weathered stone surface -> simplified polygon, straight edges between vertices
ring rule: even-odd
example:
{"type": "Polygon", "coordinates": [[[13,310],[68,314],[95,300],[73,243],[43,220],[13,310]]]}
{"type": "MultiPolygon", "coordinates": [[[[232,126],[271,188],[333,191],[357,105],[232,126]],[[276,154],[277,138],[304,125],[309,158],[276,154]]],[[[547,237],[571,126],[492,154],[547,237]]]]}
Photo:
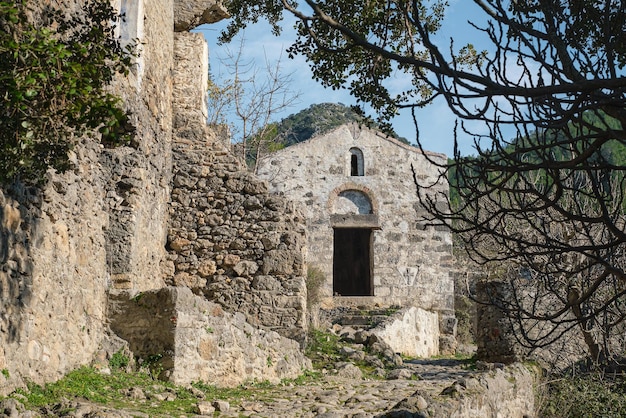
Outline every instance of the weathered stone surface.
{"type": "MultiPolygon", "coordinates": [[[[131,7],[120,28],[123,43],[127,35],[138,39],[143,46],[134,70],[127,76],[116,79],[111,87],[112,91],[120,95],[127,109],[132,109],[132,119],[137,136],[131,145],[107,150],[90,138],[81,139],[69,156],[73,167],[64,174],[49,172],[48,185],[39,192],[33,188],[16,185],[13,189],[0,191],[0,263],[3,267],[0,279],[0,368],[8,371],[9,379],[0,378],[0,394],[6,393],[27,379],[39,383],[56,379],[78,366],[89,363],[105,339],[107,290],[116,287],[141,290],[163,286],[159,267],[165,255],[166,220],[171,168],[171,99],[172,89],[171,66],[173,61],[172,4],[170,0],[143,0],[141,4],[146,13],[139,16],[138,9],[131,7]]],[[[37,8],[46,5],[59,6],[63,11],[77,10],[81,2],[74,0],[32,2],[33,16],[39,15],[37,8]]]]}
{"type": "Polygon", "coordinates": [[[206,75],[207,70],[196,63],[206,61],[203,38],[200,34],[176,33],[176,62],[174,100],[175,104],[174,175],[168,237],[174,271],[168,282],[196,288],[200,282],[194,276],[206,281],[206,286],[201,290],[210,299],[222,305],[229,311],[243,313],[250,322],[301,339],[306,325],[305,317],[306,302],[304,282],[304,260],[305,230],[302,216],[292,205],[268,193],[266,184],[253,176],[240,161],[223,146],[224,141],[216,137],[215,132],[205,127],[206,116],[197,110],[207,100],[204,96],[205,89],[189,86],[206,75]]]}
{"type": "Polygon", "coordinates": [[[129,348],[137,359],[145,359],[159,355],[164,377],[177,384],[188,384],[199,380],[221,386],[234,386],[250,380],[268,380],[275,383],[286,378],[294,378],[310,367],[310,363],[301,352],[297,342],[280,336],[275,332],[255,328],[246,322],[244,315],[224,312],[220,306],[194,294],[187,287],[169,287],[154,291],[144,292],[133,297],[123,292],[112,296],[109,308],[111,329],[130,343],[129,348]]]}
{"type": "Polygon", "coordinates": [[[257,263],[250,261],[241,261],[234,266],[233,269],[237,275],[242,276],[252,276],[258,271],[258,267],[257,263]]]}
{"type": "Polygon", "coordinates": [[[411,307],[399,311],[370,331],[371,334],[375,335],[387,343],[394,352],[416,357],[431,357],[439,354],[439,318],[436,312],[429,312],[423,309],[411,307]]]}
{"type": "Polygon", "coordinates": [[[212,416],[216,410],[212,403],[213,402],[203,401],[204,402],[199,402],[196,407],[196,411],[199,415],[203,415],[212,416]]]}
{"type": "Polygon", "coordinates": [[[362,379],[362,373],[360,369],[351,363],[342,363],[344,364],[336,365],[337,375],[342,378],[351,379],[362,379]]]}
{"type": "Polygon", "coordinates": [[[223,412],[228,412],[230,409],[230,405],[228,402],[219,400],[217,400],[213,402],[213,405],[216,411],[223,412]]]}
{"type": "MultiPolygon", "coordinates": [[[[517,343],[509,318],[496,306],[491,304],[477,304],[477,358],[491,362],[498,362],[509,363],[520,360],[523,356],[524,347],[517,343]]],[[[489,302],[489,297],[505,297],[510,290],[506,282],[492,281],[479,281],[477,284],[477,292],[485,302],[489,302]]]]}
{"type": "Polygon", "coordinates": [[[188,31],[200,25],[208,23],[215,23],[230,16],[225,6],[220,1],[174,0],[174,31],[188,31]]]}
{"type": "MultiPolygon", "coordinates": [[[[203,392],[187,387],[198,399],[195,412],[204,416],[212,416],[217,408],[221,409],[219,417],[234,418],[244,416],[267,417],[346,417],[359,418],[382,417],[460,417],[464,418],[487,417],[507,417],[518,418],[535,416],[533,393],[540,373],[539,368],[531,368],[518,364],[497,368],[487,368],[483,371],[468,370],[464,361],[439,359],[411,360],[404,367],[409,377],[390,380],[373,380],[341,375],[341,368],[350,369],[347,363],[338,364],[336,369],[330,370],[321,378],[298,385],[282,384],[271,387],[265,386],[261,392],[256,391],[247,399],[206,399],[203,392]]],[[[65,400],[49,409],[54,411],[71,410],[74,418],[87,418],[96,416],[135,417],[149,417],[137,411],[112,410],[108,407],[79,400],[65,400]]],[[[121,394],[130,400],[137,399],[135,394],[139,393],[152,403],[159,401],[171,401],[175,395],[160,385],[154,385],[143,390],[132,389],[121,394]]],[[[25,410],[16,400],[0,401],[0,416],[4,405],[7,411],[20,410],[18,417],[40,417],[39,413],[25,410]]]]}
{"type": "Polygon", "coordinates": [[[406,416],[417,416],[409,414],[429,413],[425,416],[465,418],[496,416],[515,418],[522,418],[535,416],[534,385],[539,374],[538,370],[530,370],[518,363],[507,368],[499,369],[492,373],[473,376],[469,378],[463,378],[453,382],[442,389],[437,396],[424,390],[418,390],[411,396],[404,399],[387,412],[376,417],[395,417],[400,412],[404,412],[406,416]]]}
{"type": "Polygon", "coordinates": [[[206,277],[211,276],[216,273],[217,269],[215,261],[211,260],[203,260],[199,263],[198,268],[198,274],[203,277],[206,277]]]}
{"type": "MultiPolygon", "coordinates": [[[[454,282],[449,272],[452,259],[452,240],[450,230],[425,226],[417,192],[433,196],[448,193],[448,187],[436,163],[445,164],[445,156],[426,152],[401,143],[378,132],[353,125],[344,125],[330,132],[267,155],[259,161],[258,175],[269,182],[270,189],[304,205],[304,215],[307,220],[308,249],[307,264],[321,269],[326,279],[321,288],[320,307],[325,308],[348,306],[382,307],[413,306],[439,314],[441,329],[427,329],[435,339],[419,352],[431,352],[438,347],[438,334],[455,337],[454,306],[454,282]],[[413,169],[420,186],[414,183],[413,169]],[[353,248],[355,242],[363,243],[353,248]]],[[[265,273],[274,268],[289,269],[290,260],[272,255],[263,266],[265,273]]],[[[268,239],[267,248],[273,248],[277,245],[268,239]]]]}

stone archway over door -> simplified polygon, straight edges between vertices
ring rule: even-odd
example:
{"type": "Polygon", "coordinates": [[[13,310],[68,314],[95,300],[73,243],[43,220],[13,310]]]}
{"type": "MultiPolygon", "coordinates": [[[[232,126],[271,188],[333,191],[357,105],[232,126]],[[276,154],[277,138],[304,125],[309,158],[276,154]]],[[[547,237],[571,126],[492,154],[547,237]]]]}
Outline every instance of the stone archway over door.
{"type": "Polygon", "coordinates": [[[372,228],[334,228],[333,251],[333,294],[341,296],[373,296],[372,275],[372,228]]]}

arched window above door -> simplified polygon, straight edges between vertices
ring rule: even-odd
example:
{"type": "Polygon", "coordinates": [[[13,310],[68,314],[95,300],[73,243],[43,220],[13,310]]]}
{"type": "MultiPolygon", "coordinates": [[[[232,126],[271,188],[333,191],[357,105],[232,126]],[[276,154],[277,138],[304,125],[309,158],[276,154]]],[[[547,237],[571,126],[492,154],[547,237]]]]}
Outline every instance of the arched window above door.
{"type": "Polygon", "coordinates": [[[339,193],[335,202],[334,213],[343,214],[370,214],[374,213],[373,206],[371,200],[367,194],[359,190],[345,190],[339,193]]]}

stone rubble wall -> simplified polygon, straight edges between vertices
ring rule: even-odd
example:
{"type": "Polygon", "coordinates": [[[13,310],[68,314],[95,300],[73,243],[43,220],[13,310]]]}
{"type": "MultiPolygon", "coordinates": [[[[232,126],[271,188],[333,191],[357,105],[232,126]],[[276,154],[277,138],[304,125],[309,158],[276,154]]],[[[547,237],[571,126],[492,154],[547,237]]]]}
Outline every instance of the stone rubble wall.
{"type": "Polygon", "coordinates": [[[519,418],[526,418],[536,416],[535,396],[541,372],[535,368],[530,368],[520,362],[502,369],[498,369],[478,379],[479,385],[472,387],[472,382],[466,383],[466,395],[459,400],[459,406],[449,416],[453,418],[495,417],[519,418]]]}
{"type": "Polygon", "coordinates": [[[0,395],[5,394],[29,380],[38,383],[56,379],[79,365],[88,363],[97,349],[104,330],[106,295],[109,279],[106,260],[106,242],[102,233],[94,236],[93,231],[101,231],[107,227],[108,217],[102,205],[104,186],[97,161],[99,149],[87,145],[76,150],[77,167],[61,176],[52,175],[48,186],[44,192],[19,186],[0,194],[1,217],[0,236],[0,253],[2,269],[0,273],[0,369],[8,372],[0,377],[0,395]]]}
{"type": "Polygon", "coordinates": [[[266,183],[254,177],[224,145],[206,125],[206,118],[194,103],[203,102],[206,89],[188,90],[190,80],[197,80],[207,70],[196,64],[204,61],[205,43],[200,34],[177,33],[176,49],[177,77],[176,86],[187,90],[183,93],[175,93],[175,106],[174,170],[168,239],[169,259],[167,282],[172,285],[188,287],[223,306],[227,311],[243,313],[249,322],[297,339],[303,339],[306,326],[306,292],[304,276],[304,255],[305,235],[304,220],[294,205],[282,198],[269,194],[266,183]]]}
{"type": "Polygon", "coordinates": [[[479,372],[456,381],[436,395],[431,394],[423,390],[419,390],[410,397],[402,401],[392,410],[376,417],[419,416],[462,418],[489,417],[528,418],[536,416],[535,396],[541,373],[538,368],[520,363],[516,363],[509,366],[496,368],[489,371],[479,372]],[[411,412],[417,415],[406,415],[411,412]]]}
{"type": "Polygon", "coordinates": [[[477,358],[486,361],[506,363],[521,361],[525,356],[526,350],[517,341],[514,334],[511,321],[505,313],[493,302],[505,296],[509,289],[505,282],[481,280],[476,283],[477,298],[481,303],[477,303],[477,324],[476,328],[477,358]]]}
{"type": "MultiPolygon", "coordinates": [[[[560,335],[559,339],[544,347],[532,348],[517,339],[521,335],[516,318],[511,318],[500,306],[516,297],[523,297],[523,291],[517,283],[515,291],[511,283],[503,280],[490,280],[484,279],[476,282],[477,315],[476,334],[477,349],[476,354],[478,359],[490,362],[508,363],[529,360],[534,360],[550,371],[558,371],[569,367],[587,357],[586,347],[580,327],[576,326],[560,335]]],[[[535,323],[528,320],[525,331],[532,338],[536,332],[545,332],[542,327],[551,327],[546,323],[535,323]]]]}
{"type": "Polygon", "coordinates": [[[158,363],[163,369],[161,377],[180,385],[201,381],[211,384],[233,387],[245,382],[255,380],[277,383],[282,379],[298,377],[304,369],[311,367],[310,361],[301,353],[298,343],[293,340],[282,337],[275,332],[256,328],[247,323],[243,314],[225,312],[220,305],[207,301],[204,297],[195,295],[187,287],[167,287],[162,289],[138,294],[133,298],[112,298],[110,307],[111,315],[111,328],[120,336],[129,342],[130,349],[138,359],[159,358],[158,363]]]}
{"type": "MultiPolygon", "coordinates": [[[[105,207],[109,214],[109,225],[105,232],[107,243],[107,256],[113,289],[140,291],[158,288],[164,285],[160,272],[161,262],[165,258],[166,224],[170,191],[172,155],[171,145],[172,135],[173,44],[174,38],[172,26],[174,12],[172,0],[138,0],[142,7],[134,7],[130,10],[144,13],[125,17],[132,27],[142,27],[140,33],[129,33],[130,37],[138,36],[141,44],[140,59],[128,78],[119,80],[114,87],[115,93],[121,96],[125,104],[132,112],[132,121],[137,128],[135,141],[131,147],[123,147],[103,151],[100,158],[106,180],[106,194],[105,207]]],[[[122,5],[130,0],[122,0],[122,5]]]]}
{"type": "MultiPolygon", "coordinates": [[[[171,105],[172,27],[173,11],[171,1],[144,0],[146,10],[151,12],[143,16],[145,41],[142,52],[145,62],[139,84],[138,71],[118,80],[113,87],[132,111],[138,137],[131,146],[108,150],[88,138],[81,139],[70,156],[75,166],[64,174],[49,173],[49,183],[40,191],[17,184],[0,191],[0,369],[8,372],[0,374],[0,396],[24,384],[25,380],[42,383],[60,378],[64,374],[91,361],[101,345],[106,333],[107,292],[119,287],[139,290],[162,287],[160,264],[165,254],[166,220],[171,170],[171,105]]],[[[70,10],[76,10],[79,0],[58,0],[44,3],[70,10]]],[[[33,4],[33,16],[37,16],[39,4],[33,4]]]]}

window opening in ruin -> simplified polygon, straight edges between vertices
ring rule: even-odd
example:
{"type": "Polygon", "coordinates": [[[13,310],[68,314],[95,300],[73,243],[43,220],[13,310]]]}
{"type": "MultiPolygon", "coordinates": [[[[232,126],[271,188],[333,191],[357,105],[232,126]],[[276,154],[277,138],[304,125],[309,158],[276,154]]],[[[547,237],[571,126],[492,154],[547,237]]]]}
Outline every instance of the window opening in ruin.
{"type": "Polygon", "coordinates": [[[368,228],[334,228],[334,235],[333,264],[333,294],[341,296],[373,296],[372,275],[372,229],[368,228]]]}
{"type": "Polygon", "coordinates": [[[145,66],[143,54],[144,24],[144,0],[118,0],[112,4],[119,11],[121,18],[118,26],[116,30],[123,47],[127,47],[131,42],[134,46],[134,52],[136,55],[133,63],[135,67],[133,72],[136,76],[135,82],[137,90],[141,89],[145,66]]]}
{"type": "Polygon", "coordinates": [[[364,160],[362,151],[358,148],[353,148],[350,149],[351,158],[350,159],[350,170],[351,176],[364,176],[364,160]]]}

